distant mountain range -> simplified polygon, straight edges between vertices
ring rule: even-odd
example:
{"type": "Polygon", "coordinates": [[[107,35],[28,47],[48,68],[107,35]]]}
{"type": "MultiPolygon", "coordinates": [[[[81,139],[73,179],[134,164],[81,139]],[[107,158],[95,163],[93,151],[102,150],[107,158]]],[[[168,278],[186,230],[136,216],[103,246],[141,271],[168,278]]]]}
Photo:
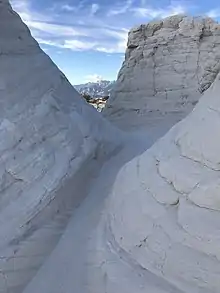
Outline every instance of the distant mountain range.
{"type": "Polygon", "coordinates": [[[85,93],[89,95],[93,98],[97,98],[107,96],[109,96],[112,89],[113,89],[115,82],[116,81],[99,80],[101,81],[93,82],[89,82],[84,84],[76,85],[74,86],[77,91],[82,94],[85,93]]]}

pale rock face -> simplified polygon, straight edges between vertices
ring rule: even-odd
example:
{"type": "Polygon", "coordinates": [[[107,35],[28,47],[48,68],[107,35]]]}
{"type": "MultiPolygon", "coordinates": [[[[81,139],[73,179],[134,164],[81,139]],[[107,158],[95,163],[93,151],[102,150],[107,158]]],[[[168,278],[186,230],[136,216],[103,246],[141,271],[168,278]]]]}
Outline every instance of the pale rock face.
{"type": "Polygon", "coordinates": [[[143,269],[148,270],[177,288],[177,292],[218,293],[220,288],[220,232],[220,137],[219,133],[220,123],[220,73],[214,83],[207,91],[190,115],[174,127],[150,149],[124,166],[118,176],[108,205],[109,213],[109,219],[108,224],[119,246],[133,261],[138,263],[143,269]]]}
{"type": "MultiPolygon", "coordinates": [[[[35,273],[37,269],[50,251],[52,246],[48,245],[48,251],[40,253],[40,242],[28,242],[29,236],[58,213],[65,209],[65,205],[69,208],[80,190],[79,182],[60,193],[58,192],[70,176],[74,182],[76,173],[78,181],[83,180],[83,186],[89,185],[89,178],[82,178],[78,176],[83,166],[86,175],[86,168],[100,156],[115,149],[114,132],[95,110],[85,102],[70,84],[66,78],[39,47],[36,41],[32,38],[28,29],[22,22],[20,18],[12,9],[8,1],[0,1],[0,141],[0,292],[21,292],[22,288],[35,273]],[[35,254],[40,256],[35,258],[35,254]]],[[[49,240],[40,235],[41,245],[49,240]]],[[[48,230],[47,237],[51,236],[52,231],[48,230]]]]}
{"type": "MultiPolygon", "coordinates": [[[[192,19],[180,16],[143,26],[131,32],[125,66],[127,72],[123,82],[118,82],[119,108],[123,106],[129,121],[118,115],[122,128],[128,123],[136,126],[159,125],[163,116],[165,124],[175,111],[180,111],[177,120],[191,110],[193,104],[204,90],[210,87],[190,115],[170,130],[168,134],[154,145],[151,149],[126,164],[118,174],[118,167],[128,154],[121,152],[114,162],[100,178],[85,204],[81,206],[72,218],[73,210],[87,190],[95,170],[110,154],[119,150],[122,133],[115,130],[91,107],[81,98],[58,69],[42,51],[16,13],[12,11],[8,1],[0,1],[0,198],[0,293],[40,292],[45,293],[99,292],[118,293],[132,292],[219,293],[220,283],[220,202],[219,197],[220,185],[220,140],[219,136],[220,118],[220,78],[218,64],[218,40],[219,26],[210,20],[192,19]],[[144,120],[137,115],[130,116],[134,105],[130,97],[137,97],[137,109],[145,109],[146,101],[153,112],[157,108],[166,109],[162,94],[167,93],[167,116],[160,113],[153,120],[144,114],[144,120]],[[177,93],[185,95],[188,88],[189,96],[181,111],[173,101],[177,93]],[[145,82],[145,63],[142,59],[149,63],[149,81],[145,82]],[[139,277],[145,279],[146,272],[149,278],[140,286],[139,277]],[[139,42],[143,33],[149,43],[139,42]],[[154,67],[154,58],[161,67],[154,67]],[[165,44],[155,49],[155,43],[165,44]],[[149,284],[152,278],[153,289],[149,284]],[[147,93],[145,99],[141,92],[147,93]],[[112,172],[105,184],[106,177],[112,172]],[[168,54],[170,50],[176,54],[168,54]],[[127,97],[126,104],[122,101],[127,97]]],[[[121,73],[119,80],[124,78],[121,73]]]]}
{"type": "Polygon", "coordinates": [[[194,107],[203,92],[209,88],[220,70],[220,26],[209,18],[191,17],[176,15],[160,21],[155,21],[145,25],[140,26],[131,30],[129,34],[125,60],[119,73],[117,82],[105,109],[102,114],[119,127],[125,130],[147,130],[153,127],[159,127],[164,124],[172,125],[186,116],[194,107]]]}

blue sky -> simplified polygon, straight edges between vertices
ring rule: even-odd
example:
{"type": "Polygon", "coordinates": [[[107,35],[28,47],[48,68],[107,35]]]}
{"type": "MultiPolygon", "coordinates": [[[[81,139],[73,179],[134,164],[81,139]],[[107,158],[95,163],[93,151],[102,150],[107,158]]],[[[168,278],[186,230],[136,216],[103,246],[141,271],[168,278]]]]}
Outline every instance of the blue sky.
{"type": "Polygon", "coordinates": [[[72,84],[76,84],[90,81],[94,81],[101,78],[111,80],[116,79],[118,71],[123,61],[126,46],[128,30],[132,27],[149,21],[155,18],[161,18],[180,13],[195,15],[207,15],[220,20],[220,4],[219,0],[190,0],[182,1],[160,0],[70,0],[12,0],[11,2],[13,7],[20,15],[24,21],[29,27],[33,35],[38,41],[40,45],[65,74],[72,84]]]}

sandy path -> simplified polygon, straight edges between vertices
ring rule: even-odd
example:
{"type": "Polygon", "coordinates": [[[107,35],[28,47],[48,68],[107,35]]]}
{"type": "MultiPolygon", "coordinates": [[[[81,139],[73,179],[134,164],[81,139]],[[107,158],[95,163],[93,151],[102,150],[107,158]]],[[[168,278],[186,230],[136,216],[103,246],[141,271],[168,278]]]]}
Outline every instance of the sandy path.
{"type": "Polygon", "coordinates": [[[115,242],[112,234],[107,225],[105,204],[114,182],[120,167],[136,155],[140,153],[150,145],[152,141],[147,144],[141,144],[137,141],[130,144],[130,146],[125,148],[110,160],[104,164],[98,177],[95,181],[88,196],[74,214],[58,244],[48,259],[24,291],[24,293],[119,293],[137,293],[146,292],[163,293],[167,292],[172,293],[182,293],[180,291],[145,269],[142,268],[120,249],[115,242]]]}

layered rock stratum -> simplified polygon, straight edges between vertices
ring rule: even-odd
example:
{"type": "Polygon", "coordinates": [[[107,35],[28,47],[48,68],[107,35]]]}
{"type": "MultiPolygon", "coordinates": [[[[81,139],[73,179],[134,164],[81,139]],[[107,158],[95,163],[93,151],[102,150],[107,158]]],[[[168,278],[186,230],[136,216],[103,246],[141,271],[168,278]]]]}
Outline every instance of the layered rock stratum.
{"type": "Polygon", "coordinates": [[[164,124],[172,126],[174,122],[181,120],[192,110],[204,91],[209,88],[215,79],[220,69],[220,26],[210,18],[192,17],[177,15],[163,20],[155,21],[140,26],[133,29],[129,32],[127,48],[124,61],[122,67],[119,72],[117,81],[103,114],[111,121],[122,129],[130,131],[133,130],[143,130],[160,127],[164,124]]]}

